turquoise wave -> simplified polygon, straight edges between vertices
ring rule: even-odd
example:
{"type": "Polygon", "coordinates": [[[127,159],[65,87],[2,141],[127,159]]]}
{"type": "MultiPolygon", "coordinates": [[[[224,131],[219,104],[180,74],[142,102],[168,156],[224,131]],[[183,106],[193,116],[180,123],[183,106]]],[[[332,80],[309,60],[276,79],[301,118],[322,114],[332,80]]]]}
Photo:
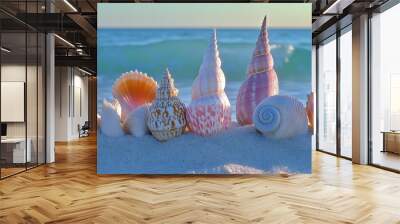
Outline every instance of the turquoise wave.
{"type": "MultiPolygon", "coordinates": [[[[125,46],[103,47],[99,49],[98,68],[99,72],[104,78],[113,80],[124,72],[137,69],[147,73],[158,80],[167,66],[170,69],[176,79],[193,80],[197,73],[202,61],[203,54],[208,45],[208,41],[202,41],[186,40],[184,41],[167,41],[150,45],[142,46],[125,46]]],[[[291,45],[282,45],[272,45],[272,52],[275,64],[275,68],[280,78],[284,78],[308,81],[311,75],[311,50],[298,47],[291,45]]],[[[255,44],[231,43],[224,44],[219,44],[220,54],[222,62],[222,67],[227,78],[233,80],[241,80],[245,78],[246,71],[255,44]]]]}
{"type": "MultiPolygon", "coordinates": [[[[98,74],[99,106],[103,98],[111,98],[111,90],[113,82],[124,72],[137,69],[148,74],[157,80],[160,80],[166,67],[170,70],[180,91],[180,96],[185,102],[190,103],[191,87],[192,83],[197,74],[202,61],[203,55],[209,43],[210,30],[120,30],[100,30],[98,41],[98,74]]],[[[306,96],[311,90],[311,36],[309,30],[270,30],[270,42],[276,70],[280,84],[281,94],[294,95],[305,103],[306,96]]],[[[259,30],[225,30],[218,32],[218,43],[223,70],[225,74],[227,82],[226,90],[232,105],[234,105],[237,92],[240,85],[246,77],[246,71],[251,58],[259,30]]]]}

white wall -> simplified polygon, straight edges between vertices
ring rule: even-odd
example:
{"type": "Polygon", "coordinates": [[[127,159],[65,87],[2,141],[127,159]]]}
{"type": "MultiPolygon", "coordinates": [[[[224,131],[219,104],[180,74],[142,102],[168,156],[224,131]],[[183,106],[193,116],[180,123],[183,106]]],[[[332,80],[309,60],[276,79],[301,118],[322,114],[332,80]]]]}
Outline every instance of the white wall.
{"type": "MultiPolygon", "coordinates": [[[[44,82],[44,75],[41,67],[32,66],[28,65],[27,67],[23,64],[15,64],[3,64],[1,67],[1,82],[24,82],[26,85],[26,106],[24,105],[21,112],[26,114],[26,121],[18,122],[7,122],[7,137],[12,138],[25,138],[26,135],[29,140],[30,146],[32,153],[32,161],[35,162],[37,157],[40,163],[44,162],[45,141],[44,136],[45,133],[44,128],[45,123],[44,116],[44,88],[43,90],[44,82]],[[36,156],[38,152],[39,156],[36,156]],[[25,80],[27,76],[27,81],[25,80]]],[[[10,108],[1,108],[1,110],[10,110],[10,108]]],[[[24,94],[24,90],[21,90],[20,94],[24,94]]],[[[7,97],[6,95],[1,97],[7,97]]]]}
{"type": "Polygon", "coordinates": [[[78,129],[78,125],[83,125],[85,121],[88,121],[88,78],[76,68],[68,67],[56,67],[55,98],[55,125],[56,129],[55,136],[55,141],[68,141],[76,139],[79,137],[78,129]]]}
{"type": "Polygon", "coordinates": [[[69,126],[68,123],[69,112],[68,110],[69,106],[68,102],[69,98],[68,94],[69,82],[70,84],[68,73],[69,75],[69,69],[66,67],[56,67],[55,70],[55,114],[54,112],[55,120],[55,141],[67,141],[68,139],[69,126]]]}
{"type": "MultiPolygon", "coordinates": [[[[26,69],[25,65],[11,64],[7,65],[2,65],[1,68],[1,81],[14,81],[25,82],[26,69]]],[[[25,137],[25,123],[23,122],[14,122],[10,123],[7,123],[7,137],[25,137]]],[[[5,110],[8,108],[1,108],[1,110],[5,110]]]]}

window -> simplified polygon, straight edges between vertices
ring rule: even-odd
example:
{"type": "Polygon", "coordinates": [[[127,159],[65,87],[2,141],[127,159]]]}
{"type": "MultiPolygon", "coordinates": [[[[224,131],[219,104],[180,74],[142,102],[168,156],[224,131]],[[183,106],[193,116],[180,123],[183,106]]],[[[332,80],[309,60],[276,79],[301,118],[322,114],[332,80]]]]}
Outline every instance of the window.
{"type": "Polygon", "coordinates": [[[351,25],[348,30],[344,30],[340,37],[340,154],[345,157],[352,158],[352,38],[351,25]]]}
{"type": "Polygon", "coordinates": [[[400,5],[396,5],[388,10],[373,16],[371,20],[372,37],[371,50],[371,81],[370,114],[371,128],[370,132],[372,144],[370,159],[373,164],[396,170],[400,170],[400,106],[399,100],[400,92],[400,64],[398,58],[398,52],[400,52],[400,46],[397,41],[400,39],[400,34],[396,28],[400,19],[400,5]]]}
{"type": "Polygon", "coordinates": [[[334,35],[331,39],[319,46],[318,51],[318,121],[318,149],[324,151],[332,153],[336,153],[336,90],[336,40],[334,35]]]}
{"type": "MultiPolygon", "coordinates": [[[[0,118],[2,137],[0,147],[0,178],[4,178],[37,166],[41,164],[45,163],[45,67],[44,69],[46,55],[45,48],[46,41],[44,32],[42,33],[7,14],[0,12],[0,45],[1,49],[0,66],[0,84],[1,99],[0,110],[1,114],[0,118]]],[[[18,2],[18,13],[33,13],[40,12],[43,1],[36,1],[32,2],[18,2]]],[[[0,6],[15,5],[13,2],[5,2],[1,1],[0,6]]]]}

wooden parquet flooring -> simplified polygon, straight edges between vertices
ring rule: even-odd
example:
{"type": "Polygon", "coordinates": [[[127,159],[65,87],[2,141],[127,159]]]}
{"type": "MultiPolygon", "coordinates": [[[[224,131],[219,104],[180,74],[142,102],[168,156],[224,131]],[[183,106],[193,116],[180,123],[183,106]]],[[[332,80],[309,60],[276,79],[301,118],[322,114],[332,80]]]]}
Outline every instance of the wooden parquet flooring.
{"type": "Polygon", "coordinates": [[[56,163],[43,166],[4,180],[0,181],[0,223],[211,223],[380,223],[400,223],[400,175],[368,166],[351,165],[351,162],[318,152],[313,153],[313,175],[293,175],[287,178],[278,176],[158,176],[96,175],[96,145],[94,136],[66,144],[57,144],[56,163]]]}

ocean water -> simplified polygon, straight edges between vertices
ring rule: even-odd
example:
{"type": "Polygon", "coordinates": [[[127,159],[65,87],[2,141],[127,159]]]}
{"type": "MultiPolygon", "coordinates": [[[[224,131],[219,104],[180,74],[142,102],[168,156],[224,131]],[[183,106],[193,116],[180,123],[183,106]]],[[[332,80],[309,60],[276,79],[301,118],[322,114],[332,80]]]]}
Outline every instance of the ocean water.
{"type": "MultiPolygon", "coordinates": [[[[112,86],[115,80],[124,72],[137,69],[148,74],[158,81],[162,78],[164,70],[168,67],[175,81],[175,85],[179,90],[179,96],[185,104],[189,104],[191,99],[191,89],[192,83],[198,73],[199,68],[202,62],[203,55],[207,48],[212,33],[212,29],[98,29],[98,108],[100,112],[103,99],[112,99],[112,86]]],[[[269,29],[269,38],[276,71],[279,79],[280,95],[290,95],[296,97],[305,104],[306,96],[311,90],[311,29],[269,29]]],[[[259,29],[217,29],[217,36],[222,66],[226,79],[226,86],[225,90],[232,106],[232,118],[236,119],[235,111],[236,97],[240,86],[246,77],[246,71],[259,33],[259,29]]]]}

